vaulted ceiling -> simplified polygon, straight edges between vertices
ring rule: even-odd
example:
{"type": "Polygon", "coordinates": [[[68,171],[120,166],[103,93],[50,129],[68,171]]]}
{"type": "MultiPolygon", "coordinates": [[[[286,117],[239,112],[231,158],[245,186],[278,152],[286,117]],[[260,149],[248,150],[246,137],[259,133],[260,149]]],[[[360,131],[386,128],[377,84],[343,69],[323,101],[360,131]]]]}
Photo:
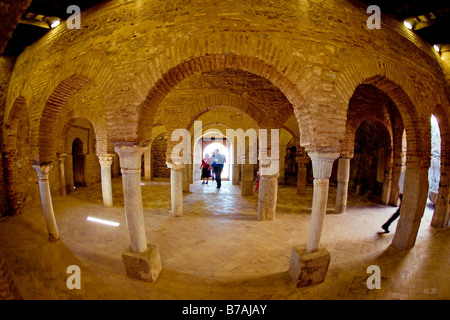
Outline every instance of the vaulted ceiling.
{"type": "MultiPolygon", "coordinates": [[[[58,18],[65,21],[71,14],[66,12],[69,5],[78,5],[82,11],[92,7],[102,2],[106,2],[111,0],[0,0],[0,54],[18,56],[25,47],[36,41],[49,31],[52,19],[58,18]]],[[[378,5],[383,13],[391,15],[400,21],[407,19],[412,23],[413,31],[430,44],[450,44],[450,1],[434,0],[361,0],[348,0],[361,6],[378,5]]]]}

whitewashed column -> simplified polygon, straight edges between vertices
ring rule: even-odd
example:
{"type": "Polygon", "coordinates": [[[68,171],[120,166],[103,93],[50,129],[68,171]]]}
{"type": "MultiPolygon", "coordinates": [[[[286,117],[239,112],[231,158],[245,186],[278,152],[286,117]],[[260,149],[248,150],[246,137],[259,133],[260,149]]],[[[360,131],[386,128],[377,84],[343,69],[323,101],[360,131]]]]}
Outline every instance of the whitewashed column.
{"type": "Polygon", "coordinates": [[[53,165],[52,163],[48,164],[34,164],[33,168],[36,172],[38,176],[40,195],[43,212],[49,236],[49,240],[53,242],[58,240],[60,238],[56,222],[53,208],[50,188],[49,181],[49,172],[53,165]]]}
{"type": "Polygon", "coordinates": [[[175,164],[170,162],[166,162],[167,166],[171,169],[170,181],[171,185],[171,202],[172,216],[183,216],[183,170],[185,166],[183,163],[175,164]]]}
{"type": "Polygon", "coordinates": [[[101,168],[101,176],[102,192],[103,202],[105,207],[113,207],[112,185],[111,176],[111,171],[114,155],[115,154],[101,154],[98,155],[101,168]]]}
{"type": "Polygon", "coordinates": [[[312,161],[314,181],[314,185],[313,200],[311,214],[307,244],[306,248],[307,252],[313,252],[318,249],[323,225],[323,221],[326,213],[329,187],[329,179],[331,175],[334,160],[340,157],[338,153],[309,152],[308,154],[312,161]]]}
{"type": "Polygon", "coordinates": [[[350,172],[350,158],[340,158],[338,161],[337,180],[338,184],[337,185],[337,190],[335,206],[335,213],[344,213],[347,207],[348,191],[348,187],[350,172]]]}
{"type": "Polygon", "coordinates": [[[135,145],[115,145],[115,151],[119,156],[122,175],[125,212],[131,243],[131,250],[134,252],[143,252],[147,250],[147,246],[143,210],[141,184],[141,157],[146,148],[135,145]]]}

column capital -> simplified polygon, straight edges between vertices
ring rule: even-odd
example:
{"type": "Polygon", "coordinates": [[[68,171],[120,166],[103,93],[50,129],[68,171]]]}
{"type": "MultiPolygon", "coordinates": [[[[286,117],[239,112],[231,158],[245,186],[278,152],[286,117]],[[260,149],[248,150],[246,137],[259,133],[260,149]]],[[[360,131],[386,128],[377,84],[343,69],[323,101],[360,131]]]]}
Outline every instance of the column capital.
{"type": "Polygon", "coordinates": [[[101,167],[111,167],[113,161],[114,155],[115,154],[99,154],[96,156],[98,156],[101,167]]]}
{"type": "Polygon", "coordinates": [[[148,147],[144,147],[126,142],[122,143],[115,143],[114,148],[115,152],[119,155],[120,163],[122,170],[140,170],[141,166],[141,157],[144,152],[148,147]]]}
{"type": "Polygon", "coordinates": [[[307,165],[310,161],[311,160],[310,157],[306,156],[298,156],[295,158],[299,166],[303,167],[307,166],[307,165]]]}
{"type": "Polygon", "coordinates": [[[167,161],[166,160],[166,164],[169,169],[176,170],[182,170],[185,166],[185,164],[183,162],[179,163],[175,163],[167,161]]]}
{"type": "Polygon", "coordinates": [[[57,153],[57,160],[61,162],[64,161],[68,154],[66,153],[57,153]]]}
{"type": "Polygon", "coordinates": [[[331,175],[333,162],[341,155],[338,153],[333,153],[313,152],[307,152],[312,161],[313,173],[314,179],[329,179],[331,175]]]}
{"type": "Polygon", "coordinates": [[[49,172],[53,167],[53,163],[49,163],[45,164],[33,164],[33,168],[37,173],[39,181],[48,180],[49,176],[49,172]]]}

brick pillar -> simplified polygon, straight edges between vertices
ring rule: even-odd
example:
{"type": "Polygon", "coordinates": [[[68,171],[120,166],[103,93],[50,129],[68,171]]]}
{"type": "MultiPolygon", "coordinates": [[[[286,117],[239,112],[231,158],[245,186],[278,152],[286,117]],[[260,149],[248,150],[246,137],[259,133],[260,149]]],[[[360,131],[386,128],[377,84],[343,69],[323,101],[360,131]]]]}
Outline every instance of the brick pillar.
{"type": "Polygon", "coordinates": [[[394,206],[398,206],[399,200],[399,196],[400,192],[399,183],[403,168],[403,165],[400,163],[395,163],[393,168],[391,185],[391,189],[390,196],[388,204],[394,206]]]}
{"type": "Polygon", "coordinates": [[[60,238],[54,214],[51,195],[49,181],[49,172],[53,165],[52,163],[48,164],[34,164],[33,168],[36,172],[38,176],[40,196],[44,217],[46,223],[47,229],[49,236],[49,241],[55,242],[60,238]]]}
{"type": "Polygon", "coordinates": [[[103,202],[105,207],[113,207],[112,185],[111,178],[111,169],[114,157],[114,154],[100,154],[98,156],[101,168],[101,174],[102,194],[103,202]]]}
{"type": "Polygon", "coordinates": [[[311,158],[307,157],[296,157],[296,160],[298,164],[297,186],[297,194],[299,195],[303,195],[306,193],[307,177],[307,166],[311,158]]]}
{"type": "Polygon", "coordinates": [[[58,153],[57,156],[57,158],[59,162],[60,183],[60,190],[61,196],[66,196],[67,191],[66,190],[65,168],[65,162],[67,155],[67,153],[58,153]]]}
{"type": "Polygon", "coordinates": [[[19,205],[17,199],[17,195],[14,182],[14,174],[15,160],[15,156],[17,152],[16,150],[9,150],[9,151],[2,153],[3,161],[4,175],[5,189],[7,209],[9,215],[15,216],[20,214],[19,205]]]}
{"type": "Polygon", "coordinates": [[[420,168],[410,167],[406,166],[404,189],[400,215],[393,241],[392,242],[392,246],[401,250],[407,250],[413,247],[415,243],[428,196],[428,168],[420,168]]]}
{"type": "Polygon", "coordinates": [[[338,161],[337,182],[338,180],[337,188],[337,192],[335,206],[335,213],[343,213],[346,211],[348,194],[348,186],[350,171],[350,158],[340,158],[338,161]]]}

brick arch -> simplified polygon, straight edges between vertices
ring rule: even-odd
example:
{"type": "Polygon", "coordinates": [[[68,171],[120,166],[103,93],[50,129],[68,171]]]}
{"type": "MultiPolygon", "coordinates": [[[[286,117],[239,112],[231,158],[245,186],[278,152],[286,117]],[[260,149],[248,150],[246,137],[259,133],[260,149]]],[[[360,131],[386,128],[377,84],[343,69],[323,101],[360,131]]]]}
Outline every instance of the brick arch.
{"type": "Polygon", "coordinates": [[[91,109],[81,109],[75,108],[68,113],[64,123],[57,133],[58,141],[58,145],[57,147],[58,151],[62,152],[68,148],[65,144],[65,138],[69,129],[76,119],[82,118],[88,120],[92,125],[94,129],[95,137],[96,141],[96,145],[97,155],[102,154],[113,153],[112,147],[108,143],[107,127],[105,118],[99,117],[97,112],[95,112],[91,109]]]}
{"type": "MultiPolygon", "coordinates": [[[[410,92],[415,92],[409,76],[386,64],[370,64],[367,60],[362,62],[365,68],[360,70],[358,65],[354,65],[348,68],[338,84],[342,92],[346,89],[353,88],[352,93],[361,84],[370,84],[382,91],[391,99],[400,114],[403,126],[405,130],[407,139],[407,159],[402,206],[399,220],[392,244],[395,248],[406,250],[414,246],[427,200],[428,190],[428,169],[430,165],[431,135],[431,127],[429,119],[425,119],[411,100],[410,92]]],[[[420,99],[415,95],[416,102],[420,103],[420,99]]],[[[350,101],[351,94],[346,101],[350,101]]]]}
{"type": "Polygon", "coordinates": [[[78,119],[84,119],[88,121],[92,126],[94,130],[95,138],[96,153],[99,155],[102,154],[106,154],[107,150],[103,141],[106,141],[106,132],[105,127],[100,126],[95,121],[92,121],[92,118],[76,114],[72,114],[69,119],[64,125],[61,130],[57,135],[58,139],[58,144],[57,148],[59,152],[63,153],[70,149],[67,143],[66,138],[67,134],[74,122],[78,119]]]}
{"type": "Polygon", "coordinates": [[[370,114],[365,114],[355,119],[348,119],[346,129],[346,137],[344,141],[341,156],[345,158],[352,158],[354,154],[354,145],[356,133],[358,129],[363,122],[367,120],[371,120],[378,123],[384,127],[387,131],[389,135],[390,141],[391,150],[393,149],[393,145],[394,137],[391,123],[385,119],[379,119],[376,115],[370,114]]]}
{"type": "Polygon", "coordinates": [[[35,155],[35,161],[42,163],[46,163],[54,161],[56,156],[56,146],[55,142],[57,125],[60,114],[69,98],[78,91],[86,84],[91,82],[91,80],[83,76],[77,75],[73,75],[57,85],[45,104],[40,121],[39,127],[38,146],[37,155],[35,155]]]}
{"type": "MultiPolygon", "coordinates": [[[[414,80],[411,79],[411,75],[406,73],[389,63],[373,57],[370,58],[360,59],[356,62],[347,66],[340,76],[337,82],[337,90],[345,101],[350,101],[357,87],[361,84],[370,84],[377,88],[387,95],[393,102],[401,117],[407,135],[408,143],[407,157],[409,165],[420,168],[429,167],[430,158],[429,153],[431,146],[428,137],[430,136],[429,123],[428,119],[424,119],[415,104],[419,104],[423,102],[417,96],[417,88],[413,87],[414,80]],[[415,103],[412,102],[414,97],[415,103]]],[[[430,96],[435,96],[434,92],[429,92],[430,96]]]]}
{"type": "Polygon", "coordinates": [[[388,95],[391,99],[400,113],[406,133],[408,146],[407,151],[407,162],[409,166],[420,168],[428,168],[430,164],[430,156],[431,144],[430,139],[431,132],[429,119],[424,119],[418,113],[416,108],[410,98],[400,86],[384,77],[375,77],[368,79],[365,82],[373,85],[388,95]]]}
{"type": "Polygon", "coordinates": [[[300,125],[300,132],[303,144],[313,145],[312,138],[313,127],[310,121],[311,117],[305,102],[296,85],[280,72],[273,66],[258,58],[229,53],[230,54],[208,54],[185,61],[171,68],[164,74],[161,77],[151,89],[143,103],[139,107],[138,137],[143,145],[150,139],[144,130],[153,122],[153,115],[155,114],[159,104],[170,91],[180,82],[198,72],[205,72],[224,69],[239,69],[265,78],[275,85],[286,97],[294,107],[294,112],[300,125]]]}
{"type": "MultiPolygon", "coordinates": [[[[215,110],[225,109],[232,110],[246,118],[250,123],[252,123],[256,130],[259,130],[259,125],[249,114],[242,110],[242,108],[237,107],[232,103],[235,101],[230,101],[230,104],[225,101],[226,100],[220,99],[218,100],[216,99],[211,100],[207,101],[212,104],[207,104],[205,107],[197,109],[197,113],[193,114],[192,117],[186,126],[187,129],[190,130],[196,120],[204,114],[210,111],[215,110]],[[216,101],[220,101],[220,103],[215,103],[216,101]]],[[[199,102],[199,105],[204,105],[203,103],[199,102]]]]}

